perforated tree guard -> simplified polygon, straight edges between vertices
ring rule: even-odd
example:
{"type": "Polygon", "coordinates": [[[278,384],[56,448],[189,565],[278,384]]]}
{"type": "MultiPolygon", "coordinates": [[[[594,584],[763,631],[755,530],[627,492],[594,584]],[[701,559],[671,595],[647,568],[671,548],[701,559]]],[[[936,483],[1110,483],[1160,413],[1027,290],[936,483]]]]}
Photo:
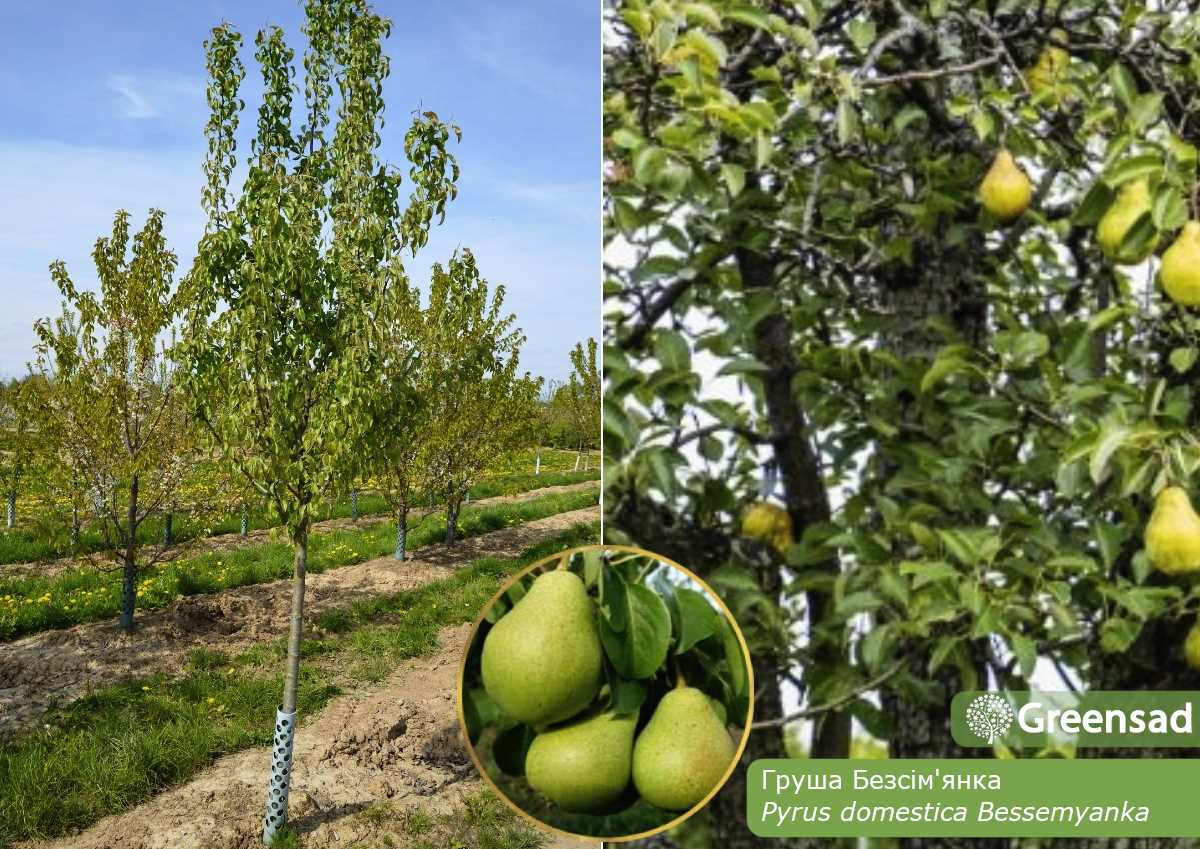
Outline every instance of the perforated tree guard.
{"type": "Polygon", "coordinates": [[[247,510],[243,508],[240,519],[240,535],[245,538],[248,534],[248,527],[249,519],[247,510]]]}
{"type": "Polygon", "coordinates": [[[394,556],[397,561],[404,561],[406,557],[406,537],[407,533],[405,525],[398,522],[397,525],[396,542],[394,556]]]}
{"type": "Polygon", "coordinates": [[[358,491],[356,490],[351,492],[351,505],[352,519],[357,520],[359,515],[358,506],[358,491]]]}
{"type": "Polygon", "coordinates": [[[287,822],[288,803],[296,714],[277,709],[275,732],[272,750],[272,761],[266,812],[263,829],[263,842],[269,845],[277,833],[287,822]]]}

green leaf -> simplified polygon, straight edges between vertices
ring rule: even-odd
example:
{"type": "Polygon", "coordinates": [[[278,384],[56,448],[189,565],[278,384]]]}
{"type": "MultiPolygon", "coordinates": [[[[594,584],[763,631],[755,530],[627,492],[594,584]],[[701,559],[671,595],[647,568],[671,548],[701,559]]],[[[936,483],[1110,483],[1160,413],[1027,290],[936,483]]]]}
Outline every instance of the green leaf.
{"type": "Polygon", "coordinates": [[[1163,170],[1163,163],[1161,155],[1156,154],[1144,154],[1123,159],[1116,163],[1105,175],[1104,180],[1111,188],[1115,189],[1126,183],[1139,179],[1155,177],[1161,174],[1163,170]]]}
{"type": "Polygon", "coordinates": [[[721,614],[712,605],[705,594],[692,589],[681,587],[676,590],[676,598],[678,605],[680,621],[680,630],[676,653],[681,654],[686,652],[701,641],[719,632],[721,625],[721,614]]]}
{"type": "Polygon", "coordinates": [[[1093,483],[1100,484],[1107,478],[1110,472],[1109,462],[1113,454],[1130,434],[1130,430],[1127,426],[1110,424],[1106,423],[1091,453],[1089,464],[1089,470],[1093,483]]]}
{"type": "Polygon", "coordinates": [[[1154,199],[1152,210],[1152,218],[1155,228],[1160,231],[1169,231],[1179,229],[1188,219],[1187,205],[1181,192],[1172,185],[1164,183],[1157,190],[1154,199]]]}
{"type": "Polygon", "coordinates": [[[1169,362],[1171,366],[1176,372],[1181,374],[1187,372],[1195,363],[1200,352],[1195,347],[1189,347],[1185,348],[1177,348],[1172,351],[1169,356],[1169,362]]]}
{"type": "Polygon", "coordinates": [[[1084,196],[1072,216],[1072,223],[1081,227],[1093,226],[1101,219],[1115,198],[1115,193],[1105,180],[1101,179],[1096,181],[1084,196]]]}
{"type": "Polygon", "coordinates": [[[860,134],[860,129],[858,113],[853,103],[847,98],[843,98],[838,101],[837,114],[837,137],[840,145],[846,145],[858,139],[860,134]]]}
{"type": "Polygon", "coordinates": [[[1160,117],[1162,103],[1164,96],[1161,92],[1152,92],[1136,97],[1129,109],[1129,121],[1133,128],[1140,132],[1156,122],[1160,117]]]}
{"type": "Polygon", "coordinates": [[[741,193],[745,185],[745,169],[740,165],[733,163],[723,163],[720,168],[722,178],[731,196],[736,197],[741,193]]]}
{"type": "Polygon", "coordinates": [[[1120,617],[1113,617],[1106,620],[1100,627],[1100,645],[1103,651],[1111,654],[1124,653],[1131,647],[1141,633],[1142,623],[1120,617]]]}
{"type": "Polygon", "coordinates": [[[673,330],[663,328],[659,328],[654,331],[654,350],[655,356],[664,368],[674,371],[691,372],[691,356],[688,344],[681,334],[673,330]]]}
{"type": "Polygon", "coordinates": [[[1108,77],[1115,96],[1119,103],[1128,110],[1132,109],[1138,95],[1138,89],[1132,73],[1121,62],[1115,62],[1109,69],[1108,77]]]}
{"type": "Polygon", "coordinates": [[[654,675],[665,661],[669,647],[671,634],[671,620],[669,611],[662,599],[653,591],[643,585],[631,584],[626,586],[626,628],[620,632],[614,631],[603,617],[599,623],[600,635],[606,654],[616,670],[624,677],[634,679],[648,678],[654,675]]]}

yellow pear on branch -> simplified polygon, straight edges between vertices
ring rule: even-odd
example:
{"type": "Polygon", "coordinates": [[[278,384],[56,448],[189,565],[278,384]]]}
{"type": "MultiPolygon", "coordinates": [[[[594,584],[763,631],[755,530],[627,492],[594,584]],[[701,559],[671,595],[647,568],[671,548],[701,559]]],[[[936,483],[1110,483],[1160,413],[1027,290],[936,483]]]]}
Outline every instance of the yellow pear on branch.
{"type": "Polygon", "coordinates": [[[1191,669],[1200,671],[1200,621],[1198,621],[1190,630],[1186,638],[1184,646],[1184,653],[1187,664],[1191,669]]]}
{"type": "Polygon", "coordinates": [[[741,532],[743,536],[769,543],[784,556],[793,540],[793,530],[790,516],[786,510],[780,506],[764,501],[758,501],[749,505],[744,511],[742,517],[741,532]]]}
{"type": "MultiPolygon", "coordinates": [[[[1036,100],[1053,105],[1058,103],[1067,94],[1067,87],[1065,83],[1066,75],[1070,60],[1070,56],[1066,49],[1050,44],[1042,51],[1034,65],[1025,74],[1025,79],[1036,100]]],[[[1066,33],[1060,30],[1053,30],[1050,36],[1059,41],[1067,41],[1066,33]]]]}
{"type": "Polygon", "coordinates": [[[1020,216],[1029,205],[1032,195],[1032,186],[1028,178],[1007,149],[1002,148],[996,155],[990,168],[979,187],[979,198],[984,208],[993,216],[1003,222],[1009,222],[1020,216]]]}
{"type": "Polygon", "coordinates": [[[1096,231],[1096,238],[1105,255],[1112,261],[1119,264],[1136,264],[1142,262],[1152,253],[1158,242],[1157,234],[1133,254],[1122,253],[1123,241],[1136,222],[1151,210],[1151,196],[1148,182],[1144,178],[1125,183],[1098,223],[1096,231]]]}
{"type": "Polygon", "coordinates": [[[1169,298],[1175,303],[1182,306],[1200,306],[1200,222],[1193,220],[1187,222],[1179,235],[1171,246],[1164,252],[1159,272],[1159,280],[1169,298]]]}
{"type": "Polygon", "coordinates": [[[1186,491],[1179,486],[1168,486],[1159,493],[1144,535],[1145,550],[1153,566],[1167,575],[1178,575],[1200,572],[1200,518],[1194,510],[1186,491]]]}

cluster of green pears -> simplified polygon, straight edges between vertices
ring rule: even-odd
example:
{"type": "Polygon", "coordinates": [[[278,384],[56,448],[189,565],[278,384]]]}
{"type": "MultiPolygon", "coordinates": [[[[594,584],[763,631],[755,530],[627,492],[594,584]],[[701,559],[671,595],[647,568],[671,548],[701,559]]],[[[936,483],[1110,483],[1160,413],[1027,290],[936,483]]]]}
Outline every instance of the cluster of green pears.
{"type": "MultiPolygon", "coordinates": [[[[1097,224],[1096,240],[1107,258],[1113,263],[1130,265],[1144,262],[1158,248],[1159,238],[1157,234],[1135,250],[1125,248],[1124,240],[1137,221],[1152,210],[1152,195],[1149,183],[1144,177],[1124,184],[1097,224]]],[[[1200,221],[1192,220],[1186,223],[1176,239],[1163,254],[1159,270],[1159,281],[1169,298],[1180,306],[1200,306],[1200,221]]],[[[980,202],[990,214],[1002,222],[1013,222],[1028,208],[1032,194],[1032,186],[1028,178],[1007,149],[1000,149],[979,188],[980,202]]]]}
{"type": "MultiPolygon", "coordinates": [[[[1159,246],[1158,234],[1135,249],[1125,249],[1124,239],[1138,220],[1151,211],[1153,201],[1149,183],[1144,177],[1124,184],[1096,226],[1096,239],[1106,257],[1115,264],[1136,265],[1146,260],[1159,246]]],[[[1176,239],[1163,254],[1159,271],[1159,281],[1167,295],[1174,303],[1183,306],[1200,306],[1200,221],[1192,220],[1186,223],[1176,239]]],[[[982,206],[994,217],[1005,224],[1014,221],[1027,209],[1032,197],[1032,186],[1027,176],[1007,149],[1000,148],[978,190],[982,206]]],[[[1035,64],[1025,74],[1026,83],[1037,100],[1057,104],[1067,93],[1066,74],[1071,59],[1065,49],[1052,45],[1043,50],[1035,64]]],[[[1066,41],[1066,34],[1056,29],[1051,34],[1056,41],[1066,41]]]]}
{"type": "MultiPolygon", "coordinates": [[[[1195,511],[1186,490],[1177,486],[1169,486],[1160,491],[1144,534],[1145,553],[1155,568],[1168,576],[1193,575],[1200,573],[1200,518],[1195,511]]],[[[1200,621],[1189,632],[1184,645],[1185,660],[1192,669],[1200,670],[1200,621]]]]}
{"type": "Polygon", "coordinates": [[[736,752],[732,738],[706,693],[682,683],[663,696],[639,734],[639,714],[592,710],[602,684],[603,655],[592,602],[581,578],[566,569],[559,569],[539,575],[523,598],[487,632],[482,651],[481,668],[484,690],[507,715],[538,729],[525,758],[525,776],[532,787],[565,811],[591,813],[605,810],[624,795],[631,781],[642,799],[664,810],[684,811],[701,802],[723,777],[736,752]]]}

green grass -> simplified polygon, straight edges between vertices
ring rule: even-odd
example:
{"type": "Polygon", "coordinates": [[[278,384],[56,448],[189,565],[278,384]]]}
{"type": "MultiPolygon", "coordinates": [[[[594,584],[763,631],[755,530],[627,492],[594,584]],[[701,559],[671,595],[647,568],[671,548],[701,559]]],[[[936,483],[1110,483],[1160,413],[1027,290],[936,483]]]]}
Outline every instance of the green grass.
{"type": "MultiPolygon", "coordinates": [[[[49,578],[30,576],[0,580],[0,640],[10,640],[23,635],[117,616],[120,608],[121,578],[119,572],[88,569],[68,570],[49,578]]],[[[139,577],[137,607],[142,610],[161,608],[183,595],[207,594],[230,588],[286,578],[292,574],[292,548],[286,541],[251,544],[226,551],[216,551],[144,570],[139,577]]],[[[536,497],[522,502],[466,508],[459,517],[460,535],[472,536],[597,504],[598,489],[536,497]]],[[[308,571],[316,573],[392,553],[395,533],[392,523],[380,523],[366,527],[319,532],[310,537],[308,571]]],[[[407,537],[410,550],[443,539],[447,528],[444,515],[432,514],[412,523],[407,537]]]]}
{"type": "MultiPolygon", "coordinates": [[[[548,835],[535,829],[488,791],[478,791],[467,796],[448,813],[435,813],[418,807],[386,802],[379,802],[347,818],[346,827],[351,828],[360,823],[372,831],[373,839],[366,846],[405,849],[540,849],[550,841],[548,835]]],[[[303,847],[302,839],[296,846],[303,847]]]]}
{"type": "MultiPolygon", "coordinates": [[[[104,816],[127,810],[167,787],[182,782],[220,756],[248,747],[269,745],[272,736],[275,706],[283,684],[278,671],[286,654],[284,639],[264,643],[235,657],[209,650],[193,652],[184,675],[172,681],[157,675],[106,688],[47,715],[43,728],[10,737],[0,747],[0,848],[19,840],[53,838],[82,829],[104,816]]],[[[434,651],[440,628],[471,621],[507,576],[534,561],[563,549],[596,541],[597,525],[580,525],[553,539],[529,548],[513,559],[484,558],[466,565],[450,577],[413,590],[362,601],[312,622],[313,636],[307,639],[299,689],[301,717],[313,714],[351,682],[375,678],[380,669],[393,669],[400,660],[434,651]]],[[[504,849],[535,845],[526,843],[478,842],[479,849],[504,849]]]]}
{"type": "MultiPolygon", "coordinates": [[[[18,528],[0,530],[0,564],[26,563],[71,555],[68,525],[60,515],[44,519],[23,516],[18,505],[18,528]]],[[[512,474],[486,478],[470,488],[471,500],[516,494],[540,488],[599,479],[599,470],[544,472],[539,476],[528,474],[512,474]]],[[[220,517],[194,516],[181,512],[174,515],[172,528],[174,541],[181,542],[205,536],[235,533],[240,530],[240,513],[220,517]]],[[[109,547],[99,528],[84,527],[75,554],[88,554],[103,551],[109,547]]],[[[344,497],[323,504],[317,511],[316,521],[352,516],[351,498],[344,497]]],[[[375,493],[363,492],[358,499],[359,515],[363,517],[386,514],[388,510],[385,501],[375,493]]],[[[164,522],[161,517],[150,517],[139,529],[138,537],[143,544],[158,545],[162,542],[164,522]]],[[[274,526],[274,518],[259,505],[248,512],[250,531],[274,526]]],[[[428,500],[425,496],[414,499],[417,507],[427,506],[428,500]]]]}

